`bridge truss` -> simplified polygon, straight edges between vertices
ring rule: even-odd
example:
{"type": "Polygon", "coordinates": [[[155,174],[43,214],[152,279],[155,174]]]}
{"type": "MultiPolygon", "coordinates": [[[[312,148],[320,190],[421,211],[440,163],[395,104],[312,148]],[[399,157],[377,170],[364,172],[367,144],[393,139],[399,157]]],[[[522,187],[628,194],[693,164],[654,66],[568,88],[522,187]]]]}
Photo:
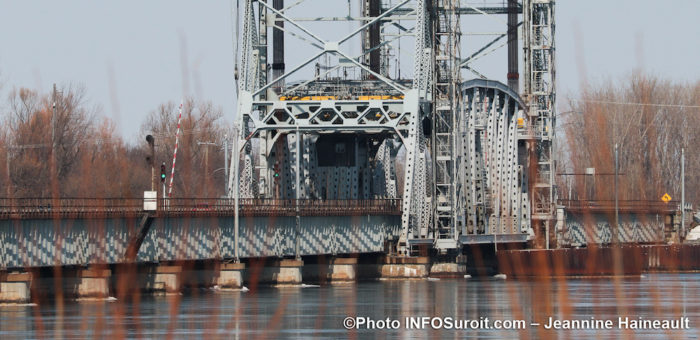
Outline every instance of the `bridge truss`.
{"type": "Polygon", "coordinates": [[[236,199],[286,199],[293,203],[305,200],[342,200],[401,199],[401,232],[392,249],[402,255],[410,255],[412,250],[428,246],[444,252],[458,250],[465,244],[497,242],[499,235],[504,240],[524,241],[554,218],[554,202],[552,149],[554,117],[554,1],[540,0],[507,1],[481,8],[460,0],[335,1],[240,0],[236,6],[237,43],[236,54],[237,99],[236,134],[232,157],[228,194],[236,199]],[[507,32],[468,54],[463,42],[462,21],[474,16],[508,16],[507,32]],[[508,86],[485,78],[474,66],[475,60],[489,54],[505,37],[509,48],[508,86]],[[518,94],[517,32],[521,25],[524,60],[523,102],[518,94]],[[477,75],[481,79],[464,83],[463,72],[477,75]],[[295,66],[287,67],[287,59],[299,60],[295,66]],[[356,45],[362,48],[360,53],[352,53],[356,45]]]}

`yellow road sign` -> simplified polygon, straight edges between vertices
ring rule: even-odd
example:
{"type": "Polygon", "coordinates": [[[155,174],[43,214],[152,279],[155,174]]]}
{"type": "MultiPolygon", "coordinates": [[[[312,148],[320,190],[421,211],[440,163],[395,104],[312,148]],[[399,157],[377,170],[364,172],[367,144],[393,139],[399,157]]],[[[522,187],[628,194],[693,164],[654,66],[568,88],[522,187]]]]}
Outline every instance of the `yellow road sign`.
{"type": "Polygon", "coordinates": [[[671,196],[666,193],[661,197],[661,200],[665,202],[666,203],[667,203],[672,199],[671,196]]]}

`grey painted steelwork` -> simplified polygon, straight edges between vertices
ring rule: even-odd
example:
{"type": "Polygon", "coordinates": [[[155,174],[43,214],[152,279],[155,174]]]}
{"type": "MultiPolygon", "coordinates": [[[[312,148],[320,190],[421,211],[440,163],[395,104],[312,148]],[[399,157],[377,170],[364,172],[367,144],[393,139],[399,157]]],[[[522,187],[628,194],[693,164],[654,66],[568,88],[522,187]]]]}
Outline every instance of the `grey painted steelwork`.
{"type": "Polygon", "coordinates": [[[525,234],[483,234],[481,235],[464,235],[460,236],[459,242],[464,245],[470,244],[509,243],[521,243],[529,241],[529,235],[525,234]]]}
{"type": "MultiPolygon", "coordinates": [[[[62,265],[86,265],[100,263],[124,263],[129,242],[138,232],[139,217],[125,218],[113,218],[97,219],[44,219],[0,220],[0,269],[62,265]]],[[[235,258],[235,242],[234,217],[176,217],[155,219],[140,248],[136,260],[140,262],[151,262],[181,260],[227,259],[235,258]]],[[[397,239],[400,225],[399,216],[366,216],[324,216],[302,217],[299,238],[299,255],[346,254],[380,252],[384,251],[385,242],[397,239]]],[[[239,257],[274,257],[295,256],[295,217],[284,216],[280,217],[245,217],[240,220],[239,257]]]]}
{"type": "MultiPolygon", "coordinates": [[[[240,16],[242,51],[237,57],[238,81],[238,104],[235,127],[239,131],[228,183],[230,197],[251,198],[349,199],[402,198],[401,233],[394,250],[401,255],[411,255],[414,245],[430,243],[444,253],[461,248],[462,235],[528,234],[532,220],[553,220],[553,163],[551,159],[554,120],[553,1],[529,0],[492,7],[479,8],[453,0],[402,0],[396,1],[362,0],[355,3],[361,16],[338,16],[339,6],[328,6],[329,15],[314,18],[294,17],[307,2],[300,0],[286,7],[279,1],[246,0],[240,16]],[[470,62],[491,52],[486,50],[507,33],[462,60],[461,15],[501,15],[509,13],[510,41],[514,37],[518,14],[523,12],[525,60],[525,104],[506,86],[493,83],[462,83],[462,68],[484,78],[470,62]],[[274,59],[273,78],[268,77],[267,55],[270,48],[281,56],[280,45],[288,37],[309,45],[309,56],[292,67],[282,59],[274,59]],[[337,39],[325,39],[326,32],[316,32],[304,26],[309,21],[332,24],[336,21],[357,22],[351,33],[337,39]],[[413,64],[400,65],[400,42],[407,40],[413,64]],[[348,42],[361,40],[361,55],[350,55],[348,42]],[[286,79],[304,72],[307,80],[291,82],[286,79]],[[269,30],[274,32],[273,46],[268,46],[269,30]],[[401,79],[401,69],[413,79],[401,79]],[[396,173],[399,164],[404,173],[396,173]]],[[[517,70],[511,43],[510,71],[517,70]]]]}
{"type": "Polygon", "coordinates": [[[534,154],[537,158],[536,167],[532,172],[537,177],[532,179],[534,183],[531,194],[532,206],[532,217],[538,228],[543,224],[548,229],[554,217],[555,210],[554,169],[553,151],[556,101],[555,76],[555,23],[554,6],[555,0],[523,0],[524,34],[524,99],[527,104],[528,122],[532,127],[531,131],[532,137],[535,142],[534,154]]]}
{"type": "Polygon", "coordinates": [[[614,223],[610,213],[576,214],[567,212],[563,223],[557,223],[556,233],[557,237],[557,245],[561,247],[584,246],[591,244],[610,244],[616,241],[620,243],[665,243],[666,239],[665,230],[665,215],[644,213],[626,213],[620,214],[620,219],[617,238],[614,238],[614,223]]]}
{"type": "Polygon", "coordinates": [[[492,239],[488,237],[478,238],[477,235],[521,235],[515,238],[527,240],[532,234],[530,227],[530,198],[528,194],[529,182],[526,170],[531,162],[528,139],[529,127],[525,124],[523,104],[515,93],[505,85],[499,82],[476,79],[463,84],[463,93],[466,109],[463,131],[464,141],[461,153],[467,161],[462,171],[466,174],[463,185],[465,193],[467,222],[460,234],[462,240],[487,240],[492,239]]]}

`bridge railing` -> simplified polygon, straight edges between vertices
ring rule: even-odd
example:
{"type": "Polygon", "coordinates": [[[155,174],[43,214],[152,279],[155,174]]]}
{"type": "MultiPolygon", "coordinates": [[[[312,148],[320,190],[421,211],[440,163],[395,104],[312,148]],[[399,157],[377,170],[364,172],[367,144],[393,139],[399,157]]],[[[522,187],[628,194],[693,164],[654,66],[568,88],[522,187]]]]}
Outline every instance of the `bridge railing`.
{"type": "MultiPolygon", "coordinates": [[[[298,208],[300,215],[309,216],[375,214],[400,214],[401,208],[401,199],[370,199],[366,200],[360,199],[336,200],[302,199],[239,199],[240,208],[239,213],[244,216],[255,216],[259,215],[266,216],[295,216],[298,208]]],[[[195,212],[226,215],[234,213],[235,203],[233,199],[224,198],[210,199],[178,198],[160,199],[158,210],[169,213],[180,213],[195,212]]]]}
{"type": "MultiPolygon", "coordinates": [[[[143,212],[143,198],[63,198],[59,199],[43,198],[0,198],[0,219],[17,218],[88,215],[97,217],[110,216],[133,215],[143,212]]],[[[239,213],[243,216],[295,216],[298,210],[300,215],[307,216],[332,216],[377,214],[398,215],[401,211],[401,199],[352,199],[348,200],[288,199],[239,199],[239,213]]],[[[157,214],[170,215],[233,215],[235,211],[235,203],[233,199],[223,198],[160,198],[158,202],[157,214]]]]}
{"type": "Polygon", "coordinates": [[[62,198],[58,199],[46,198],[0,198],[0,215],[5,214],[51,214],[57,212],[65,214],[78,213],[111,213],[138,212],[143,210],[143,199],[135,198],[62,198]]]}
{"type": "MultiPolygon", "coordinates": [[[[622,212],[653,213],[673,213],[679,208],[679,201],[670,201],[666,203],[662,201],[654,200],[618,200],[618,210],[622,212]]],[[[566,210],[574,212],[614,212],[615,208],[615,200],[558,200],[559,205],[564,206],[566,210]]]]}

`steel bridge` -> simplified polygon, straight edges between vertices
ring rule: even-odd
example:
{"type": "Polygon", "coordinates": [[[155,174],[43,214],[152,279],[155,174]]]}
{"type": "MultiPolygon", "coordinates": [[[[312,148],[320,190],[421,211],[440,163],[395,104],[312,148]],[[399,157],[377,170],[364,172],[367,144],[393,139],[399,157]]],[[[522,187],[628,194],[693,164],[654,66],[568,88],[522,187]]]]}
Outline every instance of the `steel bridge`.
{"type": "Polygon", "coordinates": [[[610,243],[614,232],[622,242],[655,243],[666,239],[674,214],[672,206],[630,201],[620,205],[622,228],[611,228],[610,201],[556,201],[552,149],[555,138],[554,0],[510,0],[482,7],[456,0],[341,1],[330,7],[327,1],[239,0],[234,12],[237,100],[234,143],[226,197],[209,199],[159,198],[155,211],[145,211],[142,199],[0,199],[0,266],[64,264],[79,264],[102,258],[106,262],[255,257],[381,252],[407,257],[430,249],[441,254],[460,254],[464,247],[477,244],[520,243],[554,237],[558,246],[575,246],[590,243],[610,243]],[[463,24],[480,15],[503,23],[504,31],[482,46],[466,48],[474,35],[462,32],[463,24]],[[508,49],[507,84],[487,79],[473,62],[490,54],[500,44],[508,49]],[[518,43],[522,42],[522,72],[519,66],[518,43]],[[467,74],[476,75],[477,79],[465,80],[467,74]]]}
{"type": "Polygon", "coordinates": [[[160,199],[156,211],[144,211],[144,199],[87,199],[83,198],[45,199],[15,198],[0,200],[0,269],[41,267],[58,265],[75,266],[137,262],[148,263],[253,258],[269,258],[348,254],[375,253],[384,252],[386,241],[398,239],[400,223],[401,203],[399,199],[348,200],[241,199],[237,215],[232,199],[160,199]]]}
{"type": "Polygon", "coordinates": [[[393,245],[397,254],[408,256],[421,248],[434,248],[443,253],[458,252],[465,244],[493,242],[498,238],[522,243],[547,231],[555,218],[552,148],[555,121],[554,0],[513,0],[482,7],[456,0],[343,1],[333,5],[305,0],[287,3],[281,0],[241,0],[235,27],[241,27],[236,46],[237,109],[235,145],[233,149],[228,194],[238,206],[245,199],[402,199],[399,237],[393,245]],[[462,33],[462,23],[477,15],[502,20],[504,32],[474,51],[465,47],[471,35],[462,33]],[[508,85],[488,80],[477,69],[473,61],[489,54],[500,41],[508,47],[508,85]],[[523,88],[519,91],[518,40],[523,42],[523,88]],[[352,27],[348,34],[340,34],[339,23],[352,27]],[[289,53],[293,50],[295,65],[288,67],[289,53]],[[402,46],[410,46],[408,56],[400,56],[402,46]],[[464,71],[479,77],[465,82],[464,71]],[[352,54],[353,44],[361,46],[361,54],[352,54]],[[299,44],[290,50],[289,39],[299,44]]]}
{"type": "Polygon", "coordinates": [[[554,164],[551,156],[555,125],[554,0],[512,0],[482,7],[456,0],[340,1],[333,7],[327,1],[237,0],[234,16],[237,99],[234,142],[226,199],[160,199],[157,210],[144,213],[141,200],[60,199],[56,200],[9,199],[1,202],[0,216],[3,267],[82,263],[103,260],[107,262],[282,256],[382,252],[407,257],[431,249],[443,254],[460,254],[463,247],[473,244],[526,241],[548,234],[555,221],[554,164]],[[466,48],[473,36],[462,32],[463,22],[480,15],[503,23],[503,31],[481,47],[466,48]],[[487,79],[476,67],[475,60],[489,55],[500,43],[508,48],[507,84],[487,79]],[[522,41],[523,80],[520,88],[518,41],[522,41]],[[478,79],[465,80],[467,72],[478,79]]]}

